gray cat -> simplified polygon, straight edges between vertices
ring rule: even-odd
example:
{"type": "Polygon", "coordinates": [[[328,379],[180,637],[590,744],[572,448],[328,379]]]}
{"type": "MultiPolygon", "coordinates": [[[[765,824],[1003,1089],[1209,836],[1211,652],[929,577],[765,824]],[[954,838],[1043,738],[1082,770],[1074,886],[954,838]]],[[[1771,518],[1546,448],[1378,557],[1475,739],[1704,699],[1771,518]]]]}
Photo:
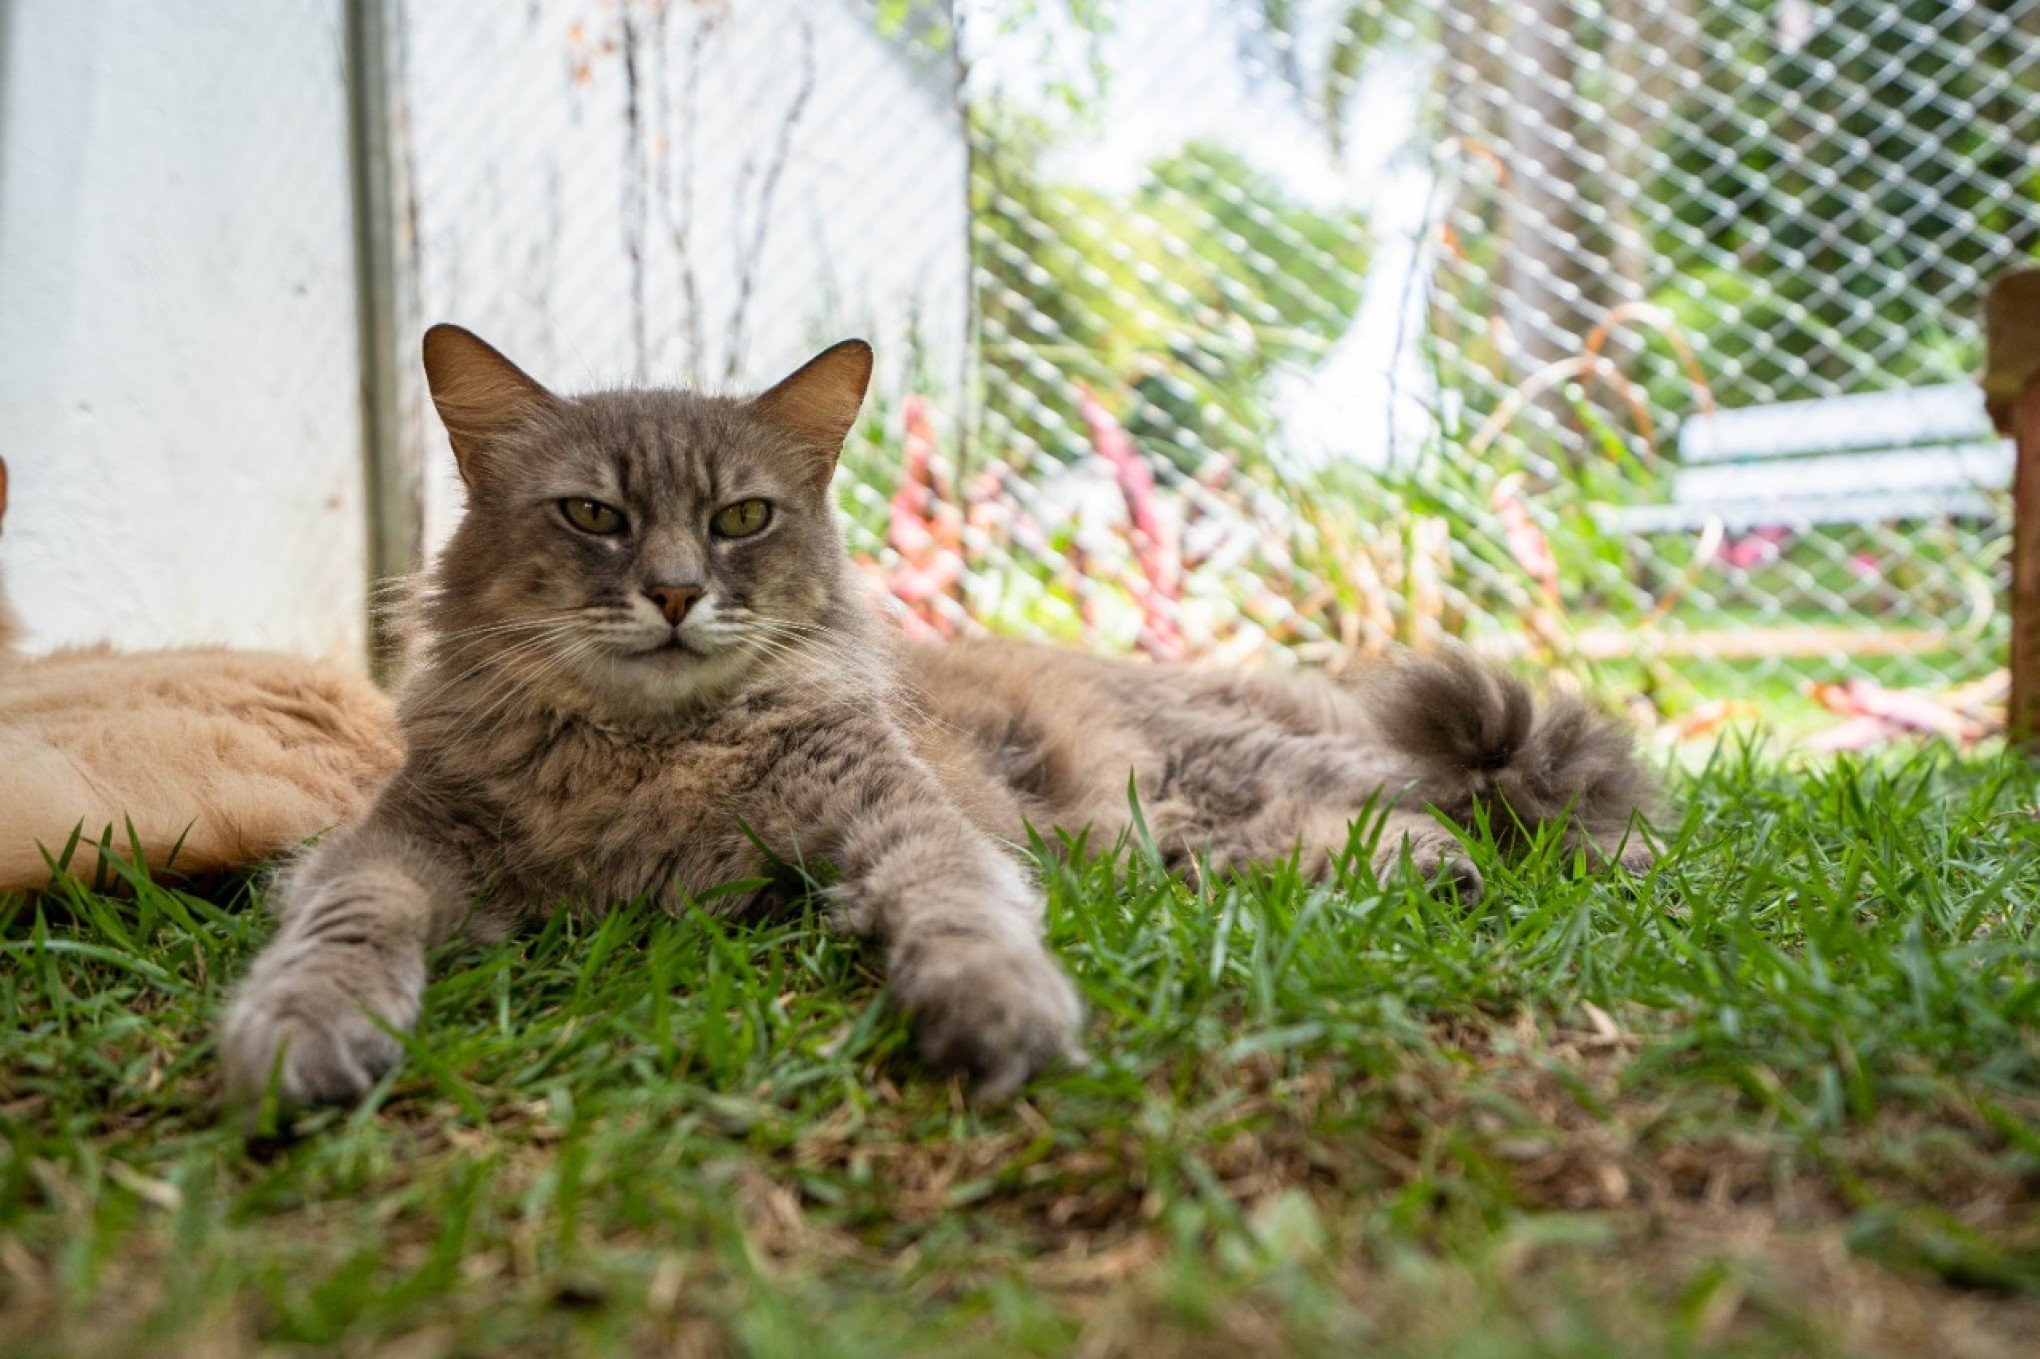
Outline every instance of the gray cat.
{"type": "MultiPolygon", "coordinates": [[[[1481,884],[1447,823],[1485,814],[1516,835],[1563,817],[1581,848],[1634,869],[1650,862],[1636,825],[1649,785],[1621,727],[1562,695],[1536,705],[1521,683],[1458,657],[1398,663],[1353,686],[1310,675],[1159,666],[1013,642],[908,645],[892,636],[858,594],[831,506],[828,484],[871,375],[868,345],[839,343],[763,394],[745,400],[658,389],[558,398],[466,330],[439,325],[425,336],[425,371],[468,489],[467,513],[434,569],[421,605],[422,648],[400,700],[408,758],[363,820],[328,837],[290,870],[280,886],[278,931],[239,990],[223,1033],[228,1094],[246,1102],[272,1086],[288,1102],[352,1102],[401,1056],[388,1031],[416,1023],[429,947],[456,932],[491,941],[548,912],[648,899],[678,910],[711,887],[756,875],[769,855],[836,868],[828,902],[843,927],[882,939],[890,985],[930,1062],[971,1073],[979,1096],[997,1100],[1076,1049],[1081,1013],[1076,991],[1042,944],[1043,902],[1012,849],[1030,826],[1059,827],[1107,844],[1130,830],[1129,776],[1156,844],[1185,872],[1299,855],[1307,872],[1326,873],[1368,806],[1387,809],[1375,864],[1448,877],[1469,897],[1481,884]]],[[[719,895],[719,911],[752,905],[719,895]]]]}

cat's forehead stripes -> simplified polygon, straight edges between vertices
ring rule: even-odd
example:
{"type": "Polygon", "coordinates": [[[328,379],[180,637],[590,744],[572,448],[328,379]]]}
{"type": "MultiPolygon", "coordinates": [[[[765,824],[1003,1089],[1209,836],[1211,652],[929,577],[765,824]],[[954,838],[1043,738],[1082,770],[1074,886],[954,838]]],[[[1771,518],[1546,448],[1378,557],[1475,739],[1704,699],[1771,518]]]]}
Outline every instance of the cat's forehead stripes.
{"type": "Polygon", "coordinates": [[[744,420],[738,402],[666,392],[607,392],[578,398],[561,410],[559,424],[546,431],[533,455],[537,470],[546,477],[581,475],[589,491],[605,491],[642,516],[677,509],[695,516],[740,495],[771,494],[797,479],[781,466],[786,454],[753,422],[744,420]]]}

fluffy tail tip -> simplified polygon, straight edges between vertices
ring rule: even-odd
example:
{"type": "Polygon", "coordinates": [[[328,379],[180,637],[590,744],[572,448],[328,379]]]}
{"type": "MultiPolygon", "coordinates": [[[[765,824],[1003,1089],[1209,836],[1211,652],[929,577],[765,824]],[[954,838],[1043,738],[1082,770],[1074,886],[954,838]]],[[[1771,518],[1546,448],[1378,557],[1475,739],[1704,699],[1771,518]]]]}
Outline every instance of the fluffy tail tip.
{"type": "Polygon", "coordinates": [[[1597,840],[1625,832],[1636,815],[1648,816],[1655,805],[1654,780],[1636,752],[1628,725],[1574,695],[1559,693],[1537,698],[1526,683],[1461,651],[1402,660],[1386,668],[1374,707],[1375,721],[1413,767],[1415,797],[1459,818],[1469,815],[1478,803],[1527,829],[1564,816],[1597,840]]]}

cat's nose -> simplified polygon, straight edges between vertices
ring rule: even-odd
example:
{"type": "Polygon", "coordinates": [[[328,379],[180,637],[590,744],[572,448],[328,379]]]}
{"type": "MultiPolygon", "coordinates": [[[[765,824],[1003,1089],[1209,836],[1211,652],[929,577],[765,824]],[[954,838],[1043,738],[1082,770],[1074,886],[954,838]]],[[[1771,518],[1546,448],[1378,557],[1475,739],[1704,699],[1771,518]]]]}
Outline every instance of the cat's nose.
{"type": "Polygon", "coordinates": [[[691,608],[704,594],[703,587],[693,584],[654,584],[645,587],[643,593],[657,605],[668,622],[676,626],[682,622],[691,608]]]}

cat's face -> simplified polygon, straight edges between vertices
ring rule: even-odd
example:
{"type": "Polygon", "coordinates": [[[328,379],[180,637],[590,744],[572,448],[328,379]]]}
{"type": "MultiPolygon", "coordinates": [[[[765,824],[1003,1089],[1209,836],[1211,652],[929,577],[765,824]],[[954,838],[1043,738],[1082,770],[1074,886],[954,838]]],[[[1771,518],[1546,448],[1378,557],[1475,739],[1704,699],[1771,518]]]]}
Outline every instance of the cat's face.
{"type": "Polygon", "coordinates": [[[427,372],[470,490],[467,514],[441,559],[430,619],[441,646],[462,656],[486,654],[530,684],[568,684],[624,709],[659,710],[725,692],[761,665],[812,663],[847,589],[845,556],[828,497],[828,480],[869,378],[870,350],[859,341],[836,346],[761,397],[743,400],[669,391],[612,392],[571,399],[553,397],[468,333],[439,327],[427,339],[427,372]]]}

